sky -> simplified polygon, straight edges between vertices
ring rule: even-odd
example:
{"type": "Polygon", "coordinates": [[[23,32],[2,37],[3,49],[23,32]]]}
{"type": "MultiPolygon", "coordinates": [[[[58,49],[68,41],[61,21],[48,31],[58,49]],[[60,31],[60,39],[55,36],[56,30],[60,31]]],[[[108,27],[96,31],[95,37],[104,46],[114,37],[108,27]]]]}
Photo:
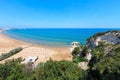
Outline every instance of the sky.
{"type": "Polygon", "coordinates": [[[0,27],[9,27],[26,28],[120,28],[120,0],[0,0],[0,27]]]}

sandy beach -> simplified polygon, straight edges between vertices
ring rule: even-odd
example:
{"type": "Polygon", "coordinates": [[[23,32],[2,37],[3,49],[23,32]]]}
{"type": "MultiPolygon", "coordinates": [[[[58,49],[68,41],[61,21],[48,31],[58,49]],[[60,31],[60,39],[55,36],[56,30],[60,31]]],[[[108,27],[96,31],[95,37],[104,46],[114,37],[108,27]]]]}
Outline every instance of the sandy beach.
{"type": "Polygon", "coordinates": [[[10,59],[22,57],[24,59],[25,59],[31,56],[31,57],[35,57],[37,56],[38,58],[36,62],[37,65],[39,62],[45,62],[51,58],[54,60],[60,61],[61,60],[67,60],[71,61],[72,59],[71,53],[70,52],[69,47],[48,47],[40,45],[36,45],[29,43],[24,42],[10,38],[2,34],[0,30],[0,55],[3,53],[9,52],[11,50],[19,47],[23,47],[24,49],[20,52],[2,61],[0,61],[0,63],[2,63],[6,60],[10,60],[10,59]]]}

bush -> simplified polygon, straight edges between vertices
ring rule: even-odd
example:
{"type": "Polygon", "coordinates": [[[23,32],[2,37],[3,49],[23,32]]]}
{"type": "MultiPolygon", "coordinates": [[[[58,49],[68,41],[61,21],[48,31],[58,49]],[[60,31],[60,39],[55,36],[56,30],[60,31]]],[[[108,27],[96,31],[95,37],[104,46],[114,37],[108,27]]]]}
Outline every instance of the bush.
{"type": "Polygon", "coordinates": [[[89,47],[85,46],[82,51],[82,56],[85,57],[88,52],[88,48],[89,47]]]}
{"type": "Polygon", "coordinates": [[[53,61],[51,60],[46,63],[38,65],[40,66],[36,69],[35,74],[36,74],[34,79],[39,80],[86,80],[87,75],[86,71],[82,70],[75,64],[69,61],[63,61],[65,60],[61,61],[53,61]]]}
{"type": "Polygon", "coordinates": [[[81,48],[77,47],[73,50],[72,55],[74,56],[78,55],[80,51],[80,49],[81,48]]]}
{"type": "Polygon", "coordinates": [[[13,59],[9,61],[6,61],[4,64],[0,64],[0,80],[22,80],[20,79],[24,80],[26,80],[22,78],[24,78],[23,68],[24,66],[20,64],[22,60],[22,58],[17,58],[19,59],[13,59]]]}
{"type": "Polygon", "coordinates": [[[73,60],[74,63],[83,62],[87,60],[83,57],[74,56],[73,59],[73,60]]]}
{"type": "Polygon", "coordinates": [[[19,48],[14,49],[7,53],[3,53],[0,57],[0,61],[1,61],[17,53],[21,51],[23,48],[19,47],[19,48]]]}

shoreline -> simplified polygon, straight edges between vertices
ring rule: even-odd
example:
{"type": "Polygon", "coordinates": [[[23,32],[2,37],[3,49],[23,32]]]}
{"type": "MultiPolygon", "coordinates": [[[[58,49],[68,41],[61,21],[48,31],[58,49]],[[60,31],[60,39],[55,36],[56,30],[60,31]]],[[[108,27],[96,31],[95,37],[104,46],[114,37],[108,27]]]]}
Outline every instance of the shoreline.
{"type": "MultiPolygon", "coordinates": [[[[37,39],[39,40],[35,39],[31,39],[35,37],[28,38],[27,36],[27,38],[24,36],[20,36],[16,34],[12,33],[8,34],[10,33],[5,30],[1,33],[4,35],[10,38],[20,41],[27,43],[33,44],[39,46],[46,47],[50,48],[48,47],[53,48],[58,47],[59,48],[63,48],[64,46],[64,48],[72,46],[70,44],[72,41],[68,44],[68,43],[56,41],[45,40],[41,40],[37,39]],[[4,33],[4,31],[5,31],[5,32],[4,33]]],[[[41,37],[41,36],[40,35],[40,37],[41,37]]],[[[43,36],[43,38],[44,38],[44,37],[43,36]]],[[[49,39],[49,38],[48,37],[48,39],[49,39]]],[[[51,38],[50,37],[50,39],[51,39],[51,38]]]]}
{"type": "Polygon", "coordinates": [[[2,61],[0,61],[0,63],[5,61],[5,60],[9,60],[13,58],[23,57],[21,58],[25,59],[31,56],[36,56],[38,57],[38,61],[37,59],[36,64],[40,63],[38,62],[45,62],[51,58],[54,60],[60,61],[61,60],[67,60],[71,61],[72,59],[71,53],[70,52],[69,47],[53,47],[38,45],[30,43],[25,42],[11,38],[3,34],[2,33],[3,30],[0,30],[0,56],[2,52],[3,53],[8,52],[11,50],[18,47],[23,47],[24,49],[20,52],[6,59],[2,61]]]}

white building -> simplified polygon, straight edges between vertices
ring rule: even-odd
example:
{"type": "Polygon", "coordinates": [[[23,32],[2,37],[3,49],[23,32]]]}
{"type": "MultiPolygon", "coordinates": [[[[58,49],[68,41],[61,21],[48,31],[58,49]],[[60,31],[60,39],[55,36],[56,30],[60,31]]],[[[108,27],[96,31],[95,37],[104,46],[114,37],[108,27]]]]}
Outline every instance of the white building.
{"type": "Polygon", "coordinates": [[[26,64],[30,62],[33,63],[39,58],[37,57],[33,57],[29,56],[31,57],[26,58],[24,62],[21,62],[25,64],[26,64]]]}

